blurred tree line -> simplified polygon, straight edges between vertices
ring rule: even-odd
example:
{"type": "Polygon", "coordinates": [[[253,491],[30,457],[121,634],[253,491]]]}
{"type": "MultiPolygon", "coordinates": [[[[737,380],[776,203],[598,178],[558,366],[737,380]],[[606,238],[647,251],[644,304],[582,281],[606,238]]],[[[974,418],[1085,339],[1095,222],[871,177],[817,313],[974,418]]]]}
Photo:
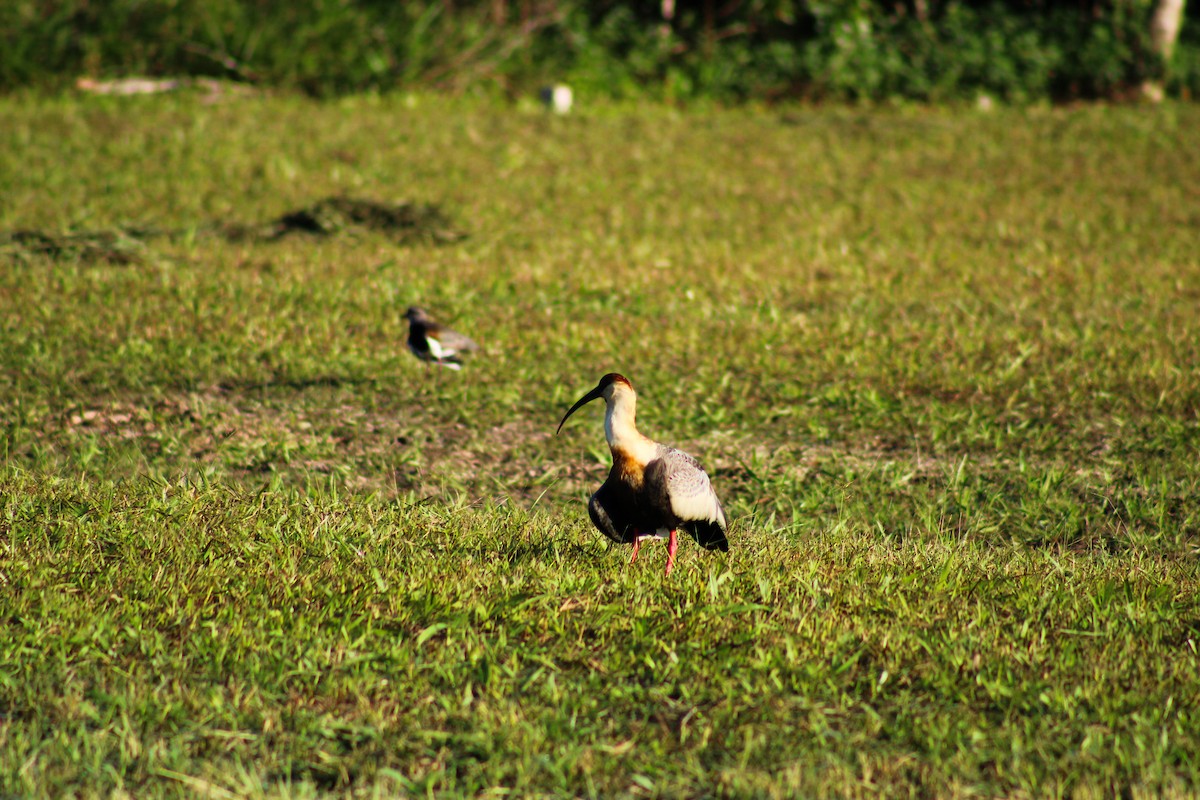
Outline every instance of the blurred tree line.
{"type": "Polygon", "coordinates": [[[1114,97],[1151,88],[1190,98],[1200,87],[1200,19],[1180,0],[547,0],[7,0],[0,4],[0,90],[66,85],[81,76],[166,75],[214,76],[270,86],[294,87],[317,95],[416,88],[456,91],[487,90],[519,94],[551,81],[567,82],[582,94],[723,100],[804,98],[956,100],[986,95],[1011,101],[1114,97]]]}

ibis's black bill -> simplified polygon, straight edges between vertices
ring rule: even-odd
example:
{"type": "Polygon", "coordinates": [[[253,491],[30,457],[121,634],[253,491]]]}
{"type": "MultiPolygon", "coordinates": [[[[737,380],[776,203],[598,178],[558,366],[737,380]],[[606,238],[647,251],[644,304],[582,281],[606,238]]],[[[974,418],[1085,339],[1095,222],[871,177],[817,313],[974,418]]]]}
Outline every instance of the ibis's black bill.
{"type": "Polygon", "coordinates": [[[594,400],[602,397],[605,386],[603,382],[578,400],[565,414],[556,432],[556,436],[560,432],[563,425],[570,416],[577,410],[584,405],[594,400]]]}

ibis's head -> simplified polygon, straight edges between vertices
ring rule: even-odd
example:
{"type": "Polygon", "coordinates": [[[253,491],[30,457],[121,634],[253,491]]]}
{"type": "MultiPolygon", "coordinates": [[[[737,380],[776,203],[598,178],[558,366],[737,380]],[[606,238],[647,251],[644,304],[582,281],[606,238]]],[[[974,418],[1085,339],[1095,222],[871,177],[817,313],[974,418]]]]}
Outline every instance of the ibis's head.
{"type": "Polygon", "coordinates": [[[596,399],[603,398],[607,404],[613,403],[615,398],[623,397],[626,393],[633,395],[634,390],[628,379],[618,373],[609,373],[602,378],[596,387],[578,400],[568,411],[564,416],[558,427],[558,433],[567,419],[578,409],[584,405],[596,399]]]}

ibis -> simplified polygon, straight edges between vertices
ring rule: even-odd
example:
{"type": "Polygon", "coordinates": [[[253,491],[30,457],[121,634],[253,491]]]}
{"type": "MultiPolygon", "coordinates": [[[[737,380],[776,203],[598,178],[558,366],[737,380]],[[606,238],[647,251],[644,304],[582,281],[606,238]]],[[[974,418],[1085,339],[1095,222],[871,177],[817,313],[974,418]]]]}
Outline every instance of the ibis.
{"type": "Polygon", "coordinates": [[[407,344],[411,352],[421,360],[457,370],[461,369],[463,353],[480,350],[479,346],[470,338],[458,332],[442,326],[430,317],[425,310],[415,306],[407,309],[405,316],[409,323],[409,332],[407,344]]]}
{"type": "Polygon", "coordinates": [[[608,477],[589,500],[588,509],[591,522],[608,538],[620,544],[633,544],[631,563],[636,561],[641,540],[651,538],[668,539],[666,576],[673,570],[677,545],[677,530],[682,528],[706,549],[728,551],[727,518],[706,474],[697,460],[683,451],[656,442],[639,433],[635,421],[637,395],[630,381],[620,374],[611,373],[604,376],[596,387],[582,397],[567,411],[558,428],[559,433],[567,420],[579,407],[602,397],[606,405],[604,426],[613,461],[608,477]]]}

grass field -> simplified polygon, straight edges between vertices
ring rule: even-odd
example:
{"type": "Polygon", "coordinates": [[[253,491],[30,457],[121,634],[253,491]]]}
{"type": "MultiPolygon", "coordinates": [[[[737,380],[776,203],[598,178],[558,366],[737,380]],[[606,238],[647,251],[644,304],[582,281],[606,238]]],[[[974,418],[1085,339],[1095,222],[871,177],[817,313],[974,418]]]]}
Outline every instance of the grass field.
{"type": "Polygon", "coordinates": [[[934,110],[600,108],[558,119],[523,109],[420,98],[359,98],[321,104],[289,97],[53,99],[0,98],[0,234],[171,231],[145,240],[124,233],[109,260],[90,251],[34,252],[10,235],[0,250],[0,796],[438,796],[1193,797],[1200,789],[1200,107],[934,110]],[[598,403],[552,435],[565,409],[609,370],[625,373],[639,390],[642,431],[697,454],[734,520],[728,558],[681,542],[678,569],[664,580],[664,547],[647,548],[634,566],[590,527],[585,501],[608,470],[598,403]],[[214,235],[337,196],[438,205],[460,237],[408,237],[359,228],[265,240],[214,235]],[[423,367],[405,351],[403,309],[415,302],[477,339],[487,351],[459,373],[423,367]]]}

